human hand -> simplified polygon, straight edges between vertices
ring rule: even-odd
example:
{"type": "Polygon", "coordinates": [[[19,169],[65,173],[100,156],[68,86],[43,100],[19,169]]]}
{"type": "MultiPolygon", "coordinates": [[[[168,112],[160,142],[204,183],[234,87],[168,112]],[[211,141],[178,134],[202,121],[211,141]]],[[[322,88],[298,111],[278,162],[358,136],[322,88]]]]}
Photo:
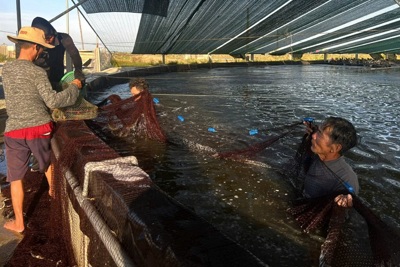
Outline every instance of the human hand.
{"type": "Polygon", "coordinates": [[[86,82],[86,80],[84,79],[80,79],[80,80],[83,88],[85,86],[86,82]]]}
{"type": "Polygon", "coordinates": [[[317,125],[313,124],[313,122],[307,121],[303,121],[303,123],[306,127],[306,134],[308,134],[310,136],[315,132],[317,131],[318,127],[317,125]]]}
{"type": "Polygon", "coordinates": [[[75,70],[74,73],[74,77],[75,79],[79,79],[81,81],[82,85],[83,88],[85,84],[85,76],[81,70],[75,70]]]}
{"type": "Polygon", "coordinates": [[[83,88],[82,87],[82,82],[78,79],[74,79],[71,83],[76,85],[78,88],[79,89],[83,88]]]}
{"type": "Polygon", "coordinates": [[[83,72],[82,71],[82,70],[75,69],[74,72],[74,78],[77,79],[82,80],[80,81],[85,80],[85,76],[83,72]]]}
{"type": "Polygon", "coordinates": [[[312,123],[308,121],[303,121],[303,123],[306,127],[306,133],[311,134],[313,130],[312,127],[312,123]]]}
{"type": "Polygon", "coordinates": [[[341,194],[341,195],[336,196],[334,200],[337,205],[343,207],[348,208],[346,207],[351,207],[353,206],[352,199],[352,195],[350,194],[345,195],[341,194]]]}
{"type": "Polygon", "coordinates": [[[303,119],[303,123],[306,127],[306,134],[309,136],[318,130],[318,126],[314,124],[314,118],[310,117],[306,117],[304,118],[303,119]]]}

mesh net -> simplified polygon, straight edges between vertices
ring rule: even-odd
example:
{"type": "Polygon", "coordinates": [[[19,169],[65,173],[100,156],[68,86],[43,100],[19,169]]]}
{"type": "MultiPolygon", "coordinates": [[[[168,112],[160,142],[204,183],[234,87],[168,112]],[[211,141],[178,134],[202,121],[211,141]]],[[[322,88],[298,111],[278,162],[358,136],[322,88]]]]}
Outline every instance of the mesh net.
{"type": "Polygon", "coordinates": [[[252,266],[263,266],[258,259],[238,245],[224,236],[215,228],[195,215],[191,211],[175,202],[154,185],[148,175],[135,165],[137,161],[132,157],[119,158],[115,151],[98,138],[82,121],[68,121],[57,125],[56,140],[61,147],[58,158],[52,159],[55,163],[55,185],[56,199],[60,200],[54,213],[54,221],[58,221],[57,232],[66,239],[70,266],[133,266],[132,261],[138,266],[243,266],[248,263],[252,266]],[[68,170],[77,180],[71,183],[64,178],[68,170]],[[93,206],[96,212],[87,212],[87,205],[93,206]],[[86,191],[83,199],[79,199],[80,190],[86,191]],[[117,245],[107,244],[114,239],[118,241],[117,245]],[[107,225],[107,229],[97,225],[102,224],[107,225]]]}
{"type": "MultiPolygon", "coordinates": [[[[321,248],[320,259],[320,266],[400,266],[400,237],[398,232],[383,221],[368,208],[358,196],[353,195],[353,207],[349,209],[338,206],[333,199],[339,194],[336,194],[324,197],[310,199],[304,198],[294,201],[293,206],[287,210],[296,220],[305,232],[316,231],[324,231],[326,234],[326,238],[321,248]]],[[[296,174],[300,173],[300,168],[307,170],[309,165],[308,157],[311,139],[305,137],[296,154],[296,174]]]]}
{"type": "MultiPolygon", "coordinates": [[[[78,98],[74,105],[62,108],[57,108],[52,111],[52,117],[54,121],[77,120],[83,120],[92,119],[97,116],[97,107],[83,98],[86,93],[86,84],[81,90],[78,98]]],[[[60,82],[61,90],[65,90],[74,79],[74,72],[73,71],[66,73],[63,77],[60,82]]]]}
{"type": "Polygon", "coordinates": [[[57,142],[61,148],[58,152],[58,158],[54,154],[51,162],[54,162],[54,185],[53,185],[55,197],[52,214],[52,232],[65,240],[65,247],[64,249],[67,253],[69,266],[98,266],[102,265],[109,266],[116,266],[110,251],[109,252],[101,240],[100,234],[93,225],[93,214],[89,214],[85,209],[88,205],[85,199],[77,197],[81,189],[80,185],[84,184],[85,171],[83,167],[85,163],[117,158],[119,155],[93,134],[82,122],[76,121],[67,121],[69,122],[58,123],[55,136],[57,142]],[[67,177],[67,172],[77,178],[72,184],[67,177]]]}
{"type": "MultiPolygon", "coordinates": [[[[137,168],[133,170],[130,163],[135,164],[135,159],[115,160],[120,156],[99,138],[81,121],[66,121],[58,123],[55,136],[61,147],[58,157],[53,156],[55,200],[51,200],[52,210],[51,216],[44,214],[38,216],[42,222],[37,225],[44,226],[49,225],[50,229],[32,233],[28,249],[36,248],[33,252],[16,252],[8,266],[35,265],[39,257],[49,259],[48,265],[42,260],[39,266],[54,266],[57,259],[56,266],[129,266],[120,255],[126,255],[122,252],[125,248],[138,266],[261,266],[260,261],[235,243],[223,236],[215,228],[198,218],[187,209],[179,205],[153,185],[148,176],[137,168]],[[124,247],[116,246],[110,250],[100,226],[104,224],[111,229],[108,234],[113,233],[109,241],[116,239],[124,247]],[[91,189],[86,191],[87,199],[77,198],[77,191],[82,190],[82,185],[91,189]],[[65,178],[67,171],[77,178],[72,183],[65,178]],[[95,206],[92,210],[97,212],[87,213],[87,206],[95,206]],[[87,173],[86,165],[91,168],[91,174],[87,173]],[[99,212],[100,216],[93,218],[94,214],[99,212]],[[128,175],[125,171],[129,162],[128,175]]],[[[398,233],[387,225],[366,206],[360,198],[353,196],[354,205],[352,209],[339,208],[334,202],[334,195],[321,198],[296,200],[288,211],[299,223],[301,228],[308,232],[320,230],[325,234],[326,238],[321,248],[320,259],[320,266],[400,266],[400,239],[398,233]]],[[[91,122],[106,129],[117,136],[139,135],[165,142],[166,138],[158,123],[151,95],[145,90],[139,99],[130,98],[102,107],[98,116],[91,122]]],[[[305,137],[297,152],[295,168],[307,169],[307,157],[310,139],[305,137]]],[[[251,155],[267,147],[288,133],[288,132],[244,150],[234,152],[229,155],[251,155]]],[[[49,201],[47,194],[43,193],[45,204],[49,201]]]]}
{"type": "MultiPolygon", "coordinates": [[[[320,261],[321,266],[399,266],[399,241],[398,234],[375,215],[371,211],[358,197],[354,196],[354,206],[351,211],[337,206],[334,201],[336,194],[316,199],[303,199],[296,201],[288,212],[292,214],[306,232],[321,231],[325,233],[326,238],[321,248],[320,261]],[[361,229],[369,229],[362,233],[361,229]]],[[[158,122],[151,127],[150,122],[157,122],[153,108],[148,112],[131,113],[139,106],[132,97],[102,108],[101,114],[96,120],[106,126],[117,136],[124,137],[140,133],[156,139],[165,140],[162,135],[155,134],[155,129],[159,129],[158,122]],[[146,116],[152,118],[146,120],[146,116]]],[[[302,122],[298,122],[285,127],[286,132],[262,142],[252,145],[244,149],[219,153],[217,155],[222,158],[246,158],[254,155],[288,134],[302,122]]],[[[307,172],[310,163],[309,159],[311,139],[304,136],[303,140],[296,153],[294,166],[291,168],[297,180],[296,183],[303,183],[300,177],[301,170],[307,172]]],[[[151,103],[151,97],[143,103],[151,103]]],[[[114,95],[108,99],[118,99],[114,95]]],[[[143,106],[136,110],[144,110],[143,106]]],[[[296,186],[299,191],[302,186],[296,186]]]]}
{"type": "MultiPolygon", "coordinates": [[[[24,183],[25,194],[24,199],[24,215],[26,225],[23,238],[14,251],[12,257],[3,265],[7,267],[18,266],[41,266],[45,267],[49,266],[71,266],[68,261],[68,255],[64,248],[66,244],[63,237],[59,235],[54,235],[54,232],[48,230],[53,228],[52,221],[48,219],[53,217],[51,213],[53,203],[48,194],[48,185],[43,173],[28,171],[25,176],[24,183]]],[[[11,203],[1,211],[6,218],[11,218],[13,214],[11,203]]],[[[10,187],[7,187],[2,190],[2,195],[8,198],[11,196],[10,187]]],[[[8,244],[1,243],[1,249],[5,249],[3,252],[8,250],[8,244]]],[[[59,229],[57,226],[53,229],[59,229]]],[[[1,256],[5,255],[0,253],[1,256]]]]}
{"type": "Polygon", "coordinates": [[[297,122],[293,124],[288,126],[282,127],[286,129],[286,132],[283,133],[279,135],[258,143],[254,144],[243,149],[218,153],[217,156],[221,158],[227,158],[238,159],[245,158],[253,156],[266,148],[270,146],[283,137],[287,135],[297,126],[303,123],[301,122],[297,122]]]}
{"type": "Polygon", "coordinates": [[[110,132],[115,136],[122,137],[140,137],[155,140],[162,142],[166,142],[167,139],[159,124],[152,96],[146,89],[140,93],[140,98],[131,97],[123,100],[121,100],[117,95],[112,95],[107,98],[113,103],[99,108],[99,116],[95,119],[91,121],[91,124],[96,125],[102,129],[103,131],[110,132]]]}

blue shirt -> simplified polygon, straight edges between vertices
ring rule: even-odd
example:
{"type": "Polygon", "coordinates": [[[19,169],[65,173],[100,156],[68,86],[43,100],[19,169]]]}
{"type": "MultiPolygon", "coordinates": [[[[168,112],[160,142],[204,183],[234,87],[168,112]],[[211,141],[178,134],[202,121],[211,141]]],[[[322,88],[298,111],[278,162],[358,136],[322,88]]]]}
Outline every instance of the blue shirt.
{"type": "Polygon", "coordinates": [[[348,191],[346,187],[344,186],[342,181],[346,182],[353,187],[355,195],[359,193],[359,185],[357,176],[350,166],[345,160],[343,156],[335,160],[327,161],[323,162],[317,155],[314,155],[309,169],[306,175],[304,183],[304,196],[310,198],[320,197],[332,194],[338,192],[348,191]],[[335,173],[336,175],[332,174],[335,173]]]}

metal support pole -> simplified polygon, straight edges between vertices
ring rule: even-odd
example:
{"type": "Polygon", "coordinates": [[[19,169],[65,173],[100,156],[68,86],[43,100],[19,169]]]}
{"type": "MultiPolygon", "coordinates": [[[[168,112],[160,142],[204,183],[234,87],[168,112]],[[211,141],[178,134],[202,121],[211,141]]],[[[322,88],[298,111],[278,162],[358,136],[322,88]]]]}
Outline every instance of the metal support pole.
{"type": "Polygon", "coordinates": [[[89,0],[83,0],[79,2],[80,3],[75,4],[71,7],[66,10],[55,17],[53,19],[49,20],[50,23],[53,22],[64,15],[68,13],[72,10],[79,6],[88,1],[89,0]]]}
{"type": "MultiPolygon", "coordinates": [[[[22,26],[21,25],[21,15],[20,0],[16,0],[16,4],[17,20],[17,35],[22,26]]],[[[19,45],[17,44],[15,44],[16,58],[18,58],[19,57],[20,49],[19,45]]]]}

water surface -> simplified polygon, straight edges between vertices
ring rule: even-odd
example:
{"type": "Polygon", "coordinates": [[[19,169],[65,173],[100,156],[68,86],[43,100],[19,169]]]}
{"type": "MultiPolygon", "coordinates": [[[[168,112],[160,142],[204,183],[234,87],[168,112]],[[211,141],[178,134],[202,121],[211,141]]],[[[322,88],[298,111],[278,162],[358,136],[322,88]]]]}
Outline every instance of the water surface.
{"type": "MultiPolygon", "coordinates": [[[[315,266],[323,239],[319,234],[304,234],[286,211],[295,195],[292,181],[282,173],[292,158],[304,132],[304,128],[299,127],[290,134],[245,162],[214,158],[213,153],[245,148],[250,145],[263,141],[282,132],[279,127],[288,125],[307,117],[314,117],[318,122],[329,116],[339,116],[350,120],[355,126],[360,137],[360,144],[345,156],[359,176],[361,199],[390,225],[400,229],[400,131],[399,123],[400,72],[394,70],[374,70],[358,67],[319,65],[275,66],[202,69],[181,73],[169,73],[147,77],[151,93],[161,101],[156,107],[161,125],[173,143],[165,146],[153,143],[122,143],[117,140],[109,141],[122,155],[136,154],[142,167],[161,188],[267,263],[273,266],[303,266],[315,266]],[[251,129],[257,129],[259,133],[255,135],[248,134],[251,129]],[[185,121],[180,121],[176,116],[182,116],[185,121]],[[208,131],[211,126],[216,132],[208,131]]],[[[122,84],[106,90],[93,93],[90,97],[93,102],[99,101],[113,92],[124,98],[129,96],[128,84],[122,84]]]]}

